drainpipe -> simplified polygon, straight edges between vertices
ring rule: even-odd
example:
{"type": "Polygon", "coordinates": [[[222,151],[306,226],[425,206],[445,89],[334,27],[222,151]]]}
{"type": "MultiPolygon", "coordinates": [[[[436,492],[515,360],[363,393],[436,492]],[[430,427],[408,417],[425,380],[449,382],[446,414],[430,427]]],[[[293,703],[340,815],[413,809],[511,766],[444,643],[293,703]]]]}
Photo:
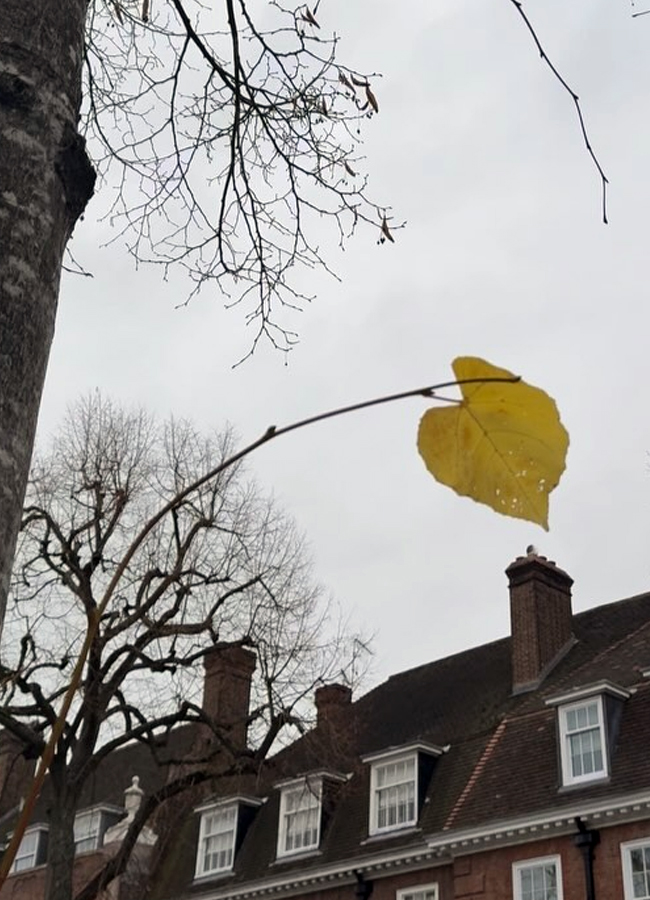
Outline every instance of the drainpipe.
{"type": "Polygon", "coordinates": [[[578,829],[578,833],[573,836],[573,843],[580,851],[582,855],[585,874],[586,892],[586,900],[596,900],[593,862],[594,864],[594,850],[600,839],[600,833],[596,830],[587,828],[586,824],[580,817],[576,817],[575,824],[578,829]]]}
{"type": "Polygon", "coordinates": [[[354,872],[357,882],[355,886],[354,892],[356,900],[369,900],[370,897],[373,891],[373,882],[365,880],[363,873],[359,871],[354,872]]]}

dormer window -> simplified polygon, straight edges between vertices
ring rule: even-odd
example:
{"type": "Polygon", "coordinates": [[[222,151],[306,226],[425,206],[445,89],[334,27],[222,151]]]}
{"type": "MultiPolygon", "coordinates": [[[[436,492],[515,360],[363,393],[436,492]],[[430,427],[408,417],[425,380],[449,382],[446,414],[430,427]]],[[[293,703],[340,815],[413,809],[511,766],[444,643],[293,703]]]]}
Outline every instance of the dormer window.
{"type": "Polygon", "coordinates": [[[38,825],[26,830],[20,843],[15,857],[10,870],[10,874],[18,873],[45,863],[47,856],[47,846],[48,830],[46,825],[38,825]]]}
{"type": "Polygon", "coordinates": [[[236,802],[219,806],[204,813],[201,819],[197,861],[196,876],[200,877],[205,875],[230,871],[233,867],[238,808],[236,802]]]}
{"type": "Polygon", "coordinates": [[[246,796],[231,796],[227,798],[211,800],[194,811],[201,814],[195,873],[195,878],[216,875],[224,875],[233,871],[237,851],[254,816],[256,810],[262,803],[262,799],[246,796]]]}
{"type": "Polygon", "coordinates": [[[573,784],[607,776],[606,738],[604,724],[602,697],[596,697],[589,701],[560,708],[560,737],[562,746],[563,784],[573,784]]]}
{"type": "Polygon", "coordinates": [[[432,770],[433,760],[442,753],[441,748],[421,743],[365,757],[363,761],[371,763],[370,786],[369,834],[372,836],[415,826],[417,822],[422,798],[432,770]]]}
{"type": "Polygon", "coordinates": [[[89,852],[99,849],[103,844],[104,835],[107,829],[114,825],[123,817],[124,810],[114,807],[95,807],[80,812],[75,816],[74,829],[75,853],[89,852]]]}
{"type": "Polygon", "coordinates": [[[257,797],[238,796],[210,800],[194,811],[201,814],[201,823],[199,827],[199,842],[196,855],[196,867],[194,873],[194,878],[203,878],[208,875],[226,875],[233,870],[238,849],[254,816],[257,809],[264,802],[257,797]]]}
{"type": "Polygon", "coordinates": [[[613,746],[622,710],[622,701],[630,697],[630,692],[604,680],[598,684],[579,689],[548,700],[547,704],[557,706],[560,762],[563,786],[575,786],[608,777],[610,773],[610,748],[613,746]]]}
{"type": "Polygon", "coordinates": [[[371,820],[377,832],[415,824],[417,819],[416,810],[416,770],[417,758],[415,754],[373,766],[371,777],[371,820]]]}
{"type": "Polygon", "coordinates": [[[318,848],[320,840],[323,777],[308,777],[284,786],[281,793],[280,804],[280,814],[277,855],[281,857],[318,848]]]}
{"type": "Polygon", "coordinates": [[[276,785],[281,790],[279,817],[277,852],[278,859],[305,853],[311,853],[318,850],[326,820],[325,810],[331,809],[339,784],[346,780],[346,776],[330,771],[320,771],[276,785]]]}

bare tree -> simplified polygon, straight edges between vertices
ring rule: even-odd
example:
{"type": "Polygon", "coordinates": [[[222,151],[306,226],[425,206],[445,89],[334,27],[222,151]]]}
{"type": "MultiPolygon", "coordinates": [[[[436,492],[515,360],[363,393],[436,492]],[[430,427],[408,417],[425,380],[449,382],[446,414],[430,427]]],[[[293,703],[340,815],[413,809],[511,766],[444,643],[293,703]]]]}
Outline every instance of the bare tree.
{"type": "Polygon", "coordinates": [[[306,300],[290,278],[296,266],[326,266],[314,225],[330,219],[341,242],[362,220],[373,224],[381,240],[391,237],[386,210],[369,201],[357,159],[360,121],[379,110],[371,79],[336,60],[337,41],[324,10],[306,5],[287,7],[272,2],[252,12],[245,0],[227,0],[218,8],[191,0],[146,0],[4,0],[0,42],[0,294],[0,626],[2,617],[46,366],[53,333],[61,268],[68,239],[94,190],[97,168],[101,186],[118,182],[110,214],[137,259],[185,268],[193,284],[190,294],[213,281],[232,303],[244,303],[245,319],[252,327],[251,352],[262,337],[286,351],[296,339],[281,312],[306,300]]]}
{"type": "MultiPolygon", "coordinates": [[[[322,221],[329,221],[341,243],[363,221],[376,229],[379,242],[394,240],[388,210],[368,198],[357,152],[361,122],[379,111],[375,76],[355,70],[338,59],[335,26],[325,5],[274,0],[254,9],[244,0],[225,0],[219,7],[192,0],[3,0],[0,34],[0,448],[0,631],[56,312],[60,277],[66,245],[94,190],[98,170],[101,188],[117,183],[110,215],[136,259],[185,269],[192,283],[188,298],[207,283],[216,283],[232,304],[243,303],[245,321],[251,326],[251,353],[261,338],[286,351],[297,340],[284,313],[305,302],[293,270],[328,265],[320,247],[322,221]]],[[[510,0],[544,61],[574,103],[585,146],[601,178],[605,220],[607,179],[589,141],[578,96],[549,58],[520,0],[510,0]]]]}
{"type": "Polygon", "coordinates": [[[136,547],[133,538],[156,510],[175,500],[196,477],[232,453],[232,434],[205,440],[183,421],[160,427],[142,412],[128,414],[97,397],[73,407],[49,454],[35,461],[29,485],[6,625],[10,640],[7,652],[0,723],[20,741],[28,755],[38,756],[57,715],[60,698],[69,686],[74,660],[89,635],[89,651],[77,700],[70,709],[50,766],[49,789],[52,795],[47,900],[71,900],[74,856],[74,820],[81,792],[106,756],[134,739],[155,753],[160,736],[191,722],[209,733],[209,743],[161,794],[150,799],[130,831],[118,861],[110,862],[93,890],[122,872],[138,833],[159,802],[215,774],[215,753],[221,774],[256,769],[287,727],[303,727],[304,699],[322,679],[341,678],[355,658],[358,641],[345,639],[340,628],[327,628],[320,590],[313,582],[303,543],[291,522],[232,466],[173,506],[136,547]],[[197,670],[205,657],[224,644],[254,647],[257,663],[248,728],[250,740],[245,751],[233,740],[231,727],[207,718],[198,696],[197,670]],[[106,590],[112,590],[112,602],[101,612],[106,590]]]}

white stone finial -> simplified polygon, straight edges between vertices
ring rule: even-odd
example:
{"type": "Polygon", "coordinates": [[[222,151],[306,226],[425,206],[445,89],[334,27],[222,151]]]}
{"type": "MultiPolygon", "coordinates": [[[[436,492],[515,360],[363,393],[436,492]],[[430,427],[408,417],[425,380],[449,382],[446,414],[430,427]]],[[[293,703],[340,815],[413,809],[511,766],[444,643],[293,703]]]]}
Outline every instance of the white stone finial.
{"type": "MultiPolygon", "coordinates": [[[[124,791],[125,799],[124,804],[126,815],[115,825],[107,830],[104,836],[104,845],[118,844],[122,842],[140,806],[144,792],[139,785],[140,778],[133,775],[131,785],[124,791]]],[[[137,838],[137,845],[152,846],[157,842],[157,836],[148,825],[144,825],[137,838]]]]}
{"type": "Polygon", "coordinates": [[[136,775],[132,777],[131,786],[124,791],[125,799],[124,804],[129,820],[133,819],[140,806],[144,792],[139,786],[140,777],[136,775]]]}

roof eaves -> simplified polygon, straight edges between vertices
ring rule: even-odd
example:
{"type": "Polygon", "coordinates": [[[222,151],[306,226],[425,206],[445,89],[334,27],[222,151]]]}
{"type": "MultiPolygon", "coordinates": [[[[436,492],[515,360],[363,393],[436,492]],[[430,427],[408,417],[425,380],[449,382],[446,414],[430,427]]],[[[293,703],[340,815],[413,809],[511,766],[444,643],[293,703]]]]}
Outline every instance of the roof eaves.
{"type": "Polygon", "coordinates": [[[239,885],[230,885],[201,893],[202,900],[245,900],[249,898],[281,893],[287,895],[322,890],[328,883],[351,884],[357,881],[356,873],[362,870],[365,875],[386,869],[392,872],[397,867],[405,869],[416,869],[437,862],[437,854],[420,844],[416,847],[404,848],[388,853],[369,855],[360,855],[344,862],[328,864],[308,871],[296,871],[239,885]]]}
{"type": "Polygon", "coordinates": [[[609,799],[580,802],[559,810],[555,807],[533,816],[523,816],[490,824],[431,836],[426,839],[428,847],[437,852],[454,851],[476,852],[480,845],[495,843],[513,844],[574,829],[576,818],[587,819],[594,823],[604,819],[609,825],[622,820],[631,821],[650,816],[650,791],[646,790],[609,799]]]}

